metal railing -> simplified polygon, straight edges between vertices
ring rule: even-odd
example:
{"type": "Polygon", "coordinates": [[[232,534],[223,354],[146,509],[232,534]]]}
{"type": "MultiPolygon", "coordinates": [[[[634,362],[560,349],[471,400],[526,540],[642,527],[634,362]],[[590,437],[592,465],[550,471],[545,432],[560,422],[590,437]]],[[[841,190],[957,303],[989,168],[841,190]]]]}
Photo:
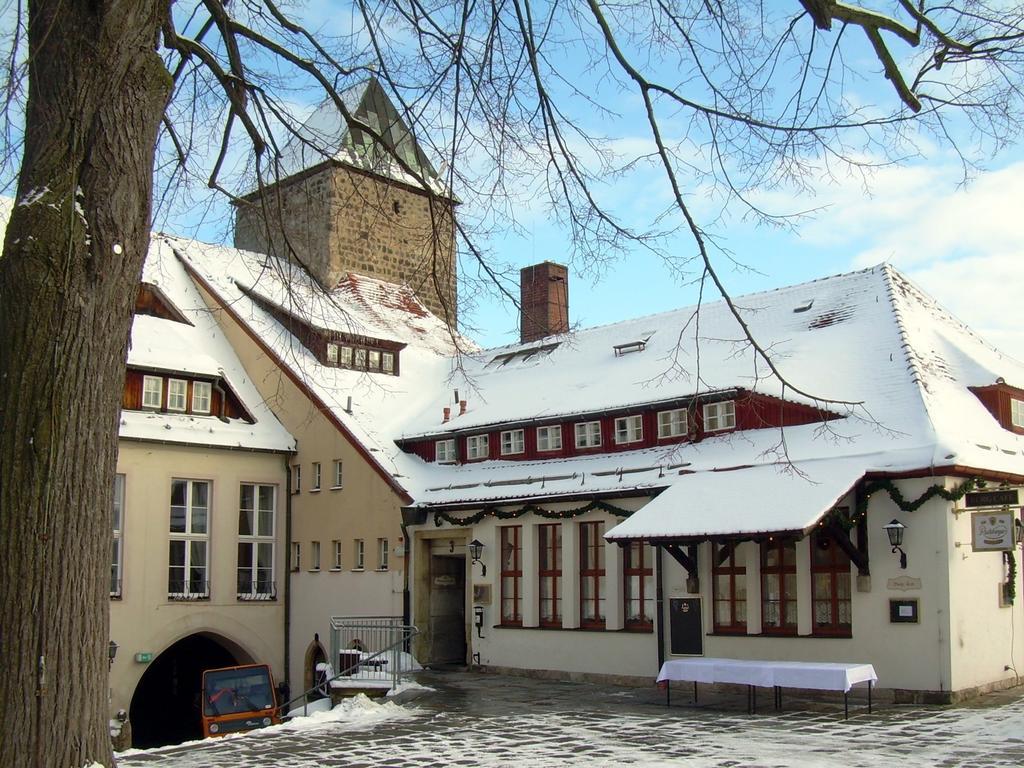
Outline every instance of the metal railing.
{"type": "Polygon", "coordinates": [[[237,590],[236,597],[238,601],[273,601],[277,600],[276,582],[261,582],[256,584],[244,583],[239,583],[237,590]]]}
{"type": "Polygon", "coordinates": [[[418,668],[409,652],[411,639],[419,633],[415,625],[404,625],[401,617],[331,617],[330,657],[335,661],[316,671],[316,685],[281,706],[281,714],[287,714],[296,702],[302,701],[305,715],[310,701],[329,696],[332,688],[364,689],[368,688],[393,689],[401,682],[402,677],[418,668]]]}
{"type": "Polygon", "coordinates": [[[168,599],[175,601],[206,600],[210,599],[210,582],[206,580],[190,579],[170,579],[168,582],[168,599]]]}

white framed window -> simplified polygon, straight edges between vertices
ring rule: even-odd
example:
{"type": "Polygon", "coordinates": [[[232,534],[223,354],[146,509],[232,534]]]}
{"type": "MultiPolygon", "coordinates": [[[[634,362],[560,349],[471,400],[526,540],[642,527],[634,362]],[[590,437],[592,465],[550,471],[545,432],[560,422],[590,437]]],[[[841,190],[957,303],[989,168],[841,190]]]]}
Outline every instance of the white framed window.
{"type": "Polygon", "coordinates": [[[238,541],[237,572],[236,576],[237,600],[276,600],[276,587],[274,577],[274,554],[276,503],[276,486],[267,484],[241,483],[239,495],[238,541]]]}
{"type": "Polygon", "coordinates": [[[301,542],[292,542],[291,547],[291,559],[290,568],[294,572],[301,570],[301,542]]]}
{"type": "Polygon", "coordinates": [[[478,459],[486,459],[489,455],[489,435],[484,434],[482,435],[475,435],[467,437],[467,459],[471,460],[478,459]]]}
{"type": "Polygon", "coordinates": [[[343,463],[341,459],[335,459],[333,462],[333,473],[332,490],[341,489],[343,486],[343,463]]]}
{"type": "Polygon", "coordinates": [[[311,558],[310,571],[319,571],[321,566],[321,548],[320,541],[311,541],[311,558]]]}
{"type": "Polygon", "coordinates": [[[210,482],[174,478],[171,482],[168,573],[168,599],[200,599],[209,597],[208,557],[210,482]]]}
{"type": "Polygon", "coordinates": [[[355,539],[355,557],[353,570],[357,570],[359,571],[364,570],[365,562],[365,541],[362,539],[355,539]]]}
{"type": "Polygon", "coordinates": [[[1024,428],[1024,401],[1017,399],[1011,398],[1010,402],[1011,406],[1011,424],[1015,427],[1024,428]]]}
{"type": "Polygon", "coordinates": [[[177,379],[168,379],[167,409],[170,411],[185,412],[187,409],[188,397],[187,399],[188,385],[187,380],[177,379]]]}
{"type": "Polygon", "coordinates": [[[501,455],[511,455],[524,453],[525,447],[525,434],[523,429],[517,429],[515,430],[507,430],[501,432],[501,455]]]}
{"type": "Polygon", "coordinates": [[[209,382],[195,381],[192,386],[192,412],[200,414],[209,414],[211,410],[212,392],[212,384],[209,382]]]}
{"type": "Polygon", "coordinates": [[[687,409],[683,408],[658,412],[658,435],[659,439],[670,438],[687,435],[687,409]]]}
{"type": "Polygon", "coordinates": [[[599,421],[575,423],[575,444],[577,448],[584,448],[599,447],[601,444],[601,425],[599,421]]]}
{"type": "Polygon", "coordinates": [[[292,483],[291,492],[294,494],[301,492],[301,465],[297,464],[292,466],[292,483]]]}
{"type": "Polygon", "coordinates": [[[113,541],[111,566],[110,597],[119,599],[122,595],[122,578],[123,558],[122,533],[124,512],[125,474],[116,474],[115,479],[113,501],[113,516],[112,527],[113,541]]]}
{"type": "Polygon", "coordinates": [[[711,403],[703,405],[704,429],[705,432],[709,432],[718,431],[735,427],[735,404],[732,400],[715,403],[711,403]]]}
{"type": "Polygon", "coordinates": [[[329,363],[337,364],[339,360],[339,350],[338,345],[330,342],[328,342],[326,346],[327,359],[329,363]]]}
{"type": "Polygon", "coordinates": [[[643,439],[643,430],[642,417],[638,415],[629,416],[616,418],[614,423],[615,427],[615,434],[614,439],[616,444],[620,445],[638,442],[643,439]]]}
{"type": "Polygon", "coordinates": [[[333,559],[331,571],[340,571],[342,568],[342,540],[332,540],[333,559]]]}
{"type": "Polygon", "coordinates": [[[378,538],[378,570],[385,571],[389,569],[389,540],[386,538],[378,538]]]}
{"type": "Polygon", "coordinates": [[[162,393],[163,381],[162,377],[145,375],[143,378],[143,395],[142,404],[143,408],[151,408],[158,409],[162,407],[162,393]]]}
{"type": "Polygon", "coordinates": [[[381,355],[381,368],[384,373],[393,374],[395,370],[395,357],[393,352],[383,352],[381,355]]]}
{"type": "Polygon", "coordinates": [[[319,491],[321,487],[321,466],[320,462],[313,462],[312,466],[311,491],[319,491]]]}
{"type": "Polygon", "coordinates": [[[543,452],[556,451],[562,449],[562,429],[560,425],[540,427],[537,428],[537,450],[543,452]]]}
{"type": "Polygon", "coordinates": [[[456,459],[455,439],[444,439],[435,441],[435,460],[439,463],[454,463],[456,459]]]}
{"type": "Polygon", "coordinates": [[[371,370],[379,370],[381,362],[381,354],[379,350],[368,350],[368,368],[371,370]]]}
{"type": "Polygon", "coordinates": [[[341,356],[341,365],[348,367],[351,367],[353,363],[353,348],[348,346],[343,346],[340,348],[341,356]]]}
{"type": "Polygon", "coordinates": [[[354,356],[354,364],[356,368],[364,369],[367,365],[367,350],[363,348],[356,348],[354,356]]]}

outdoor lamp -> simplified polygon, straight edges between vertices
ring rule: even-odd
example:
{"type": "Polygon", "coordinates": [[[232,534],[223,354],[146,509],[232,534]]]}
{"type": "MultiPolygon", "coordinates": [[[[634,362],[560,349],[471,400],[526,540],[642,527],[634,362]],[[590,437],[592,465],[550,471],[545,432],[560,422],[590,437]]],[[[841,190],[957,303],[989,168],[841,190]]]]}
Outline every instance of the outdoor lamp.
{"type": "Polygon", "coordinates": [[[117,643],[112,640],[110,640],[108,644],[108,657],[109,665],[112,666],[117,653],[119,647],[117,643]]]}
{"type": "Polygon", "coordinates": [[[484,544],[477,539],[473,539],[468,545],[471,558],[471,566],[477,563],[481,563],[482,572],[482,576],[486,576],[486,567],[481,560],[481,556],[484,544]]]}
{"type": "Polygon", "coordinates": [[[901,569],[906,569],[907,565],[907,557],[901,546],[903,542],[904,533],[906,526],[895,519],[883,527],[887,534],[893,553],[900,552],[900,565],[901,569]]]}

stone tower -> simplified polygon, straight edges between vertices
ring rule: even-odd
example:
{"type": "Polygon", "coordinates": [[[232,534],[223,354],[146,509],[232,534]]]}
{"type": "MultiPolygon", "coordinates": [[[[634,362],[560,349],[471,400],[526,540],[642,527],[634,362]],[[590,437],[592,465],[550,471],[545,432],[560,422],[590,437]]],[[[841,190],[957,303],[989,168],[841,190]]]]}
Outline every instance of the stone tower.
{"type": "Polygon", "coordinates": [[[340,94],[348,112],[370,128],[410,167],[417,168],[433,187],[430,192],[367,132],[346,124],[332,100],[323,104],[282,151],[276,182],[246,196],[236,206],[234,245],[239,248],[291,258],[303,264],[324,288],[331,291],[348,272],[410,286],[429,310],[456,326],[456,265],[454,243],[454,199],[442,186],[429,163],[378,82],[373,78],[340,94]]]}

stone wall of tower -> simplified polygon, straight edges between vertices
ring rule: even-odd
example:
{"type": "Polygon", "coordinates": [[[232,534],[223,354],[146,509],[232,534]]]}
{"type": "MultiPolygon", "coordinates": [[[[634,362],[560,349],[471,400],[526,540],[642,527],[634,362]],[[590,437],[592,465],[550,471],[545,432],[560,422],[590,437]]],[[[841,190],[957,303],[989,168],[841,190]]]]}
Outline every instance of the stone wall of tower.
{"type": "Polygon", "coordinates": [[[266,192],[267,205],[274,222],[269,236],[258,205],[239,207],[236,214],[235,247],[286,255],[285,237],[296,257],[324,287],[333,288],[348,271],[411,287],[428,309],[456,325],[456,267],[454,251],[453,203],[446,200],[431,200],[426,194],[387,179],[340,165],[328,165],[310,174],[290,179],[266,192]]]}

